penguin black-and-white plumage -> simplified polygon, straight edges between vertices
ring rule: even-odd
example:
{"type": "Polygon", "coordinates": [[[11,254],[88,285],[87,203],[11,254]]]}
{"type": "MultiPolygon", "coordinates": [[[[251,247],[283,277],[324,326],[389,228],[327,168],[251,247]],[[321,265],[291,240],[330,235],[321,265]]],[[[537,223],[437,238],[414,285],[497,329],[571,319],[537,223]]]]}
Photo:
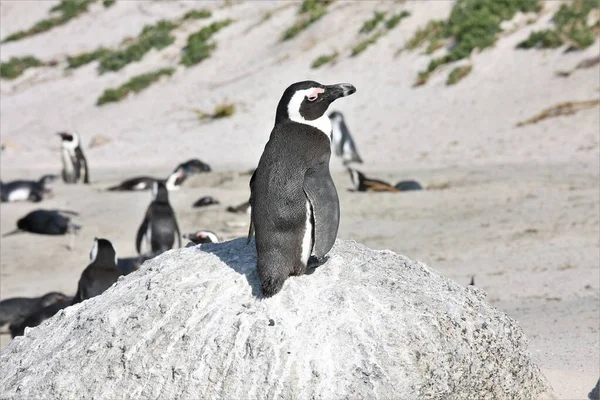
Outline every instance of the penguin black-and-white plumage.
{"type": "Polygon", "coordinates": [[[336,155],[342,159],[343,164],[346,164],[354,162],[358,163],[362,163],[363,161],[358,152],[355,144],[346,124],[342,112],[334,111],[329,114],[332,127],[332,144],[336,155]]]}
{"type": "Polygon", "coordinates": [[[39,234],[54,235],[63,235],[70,232],[74,232],[80,229],[81,227],[71,222],[70,217],[64,214],[79,215],[76,213],[71,211],[38,209],[31,212],[17,221],[17,230],[11,232],[2,236],[8,236],[22,231],[39,234]]]}
{"type": "Polygon", "coordinates": [[[82,273],[78,284],[78,288],[73,300],[73,304],[78,303],[101,294],[115,283],[121,274],[117,267],[118,261],[115,249],[109,240],[101,238],[95,238],[90,254],[90,263],[82,273]]]}
{"type": "Polygon", "coordinates": [[[138,230],[136,237],[136,249],[139,254],[142,254],[141,249],[142,241],[145,240],[148,245],[150,254],[157,255],[172,248],[176,238],[178,241],[178,247],[181,247],[181,238],[179,229],[174,211],[169,203],[168,196],[168,191],[162,182],[155,182],[153,185],[153,200],[147,210],[144,218],[138,230]]]}
{"type": "Polygon", "coordinates": [[[204,196],[193,203],[192,207],[196,208],[201,207],[209,206],[210,205],[216,205],[221,203],[218,200],[211,196],[204,196]]]}
{"type": "Polygon", "coordinates": [[[364,173],[352,168],[347,168],[350,175],[354,190],[362,192],[370,191],[373,192],[398,192],[405,191],[422,190],[422,186],[416,180],[405,180],[399,182],[394,186],[384,181],[368,177],[364,173]]]}
{"type": "Polygon", "coordinates": [[[196,158],[195,159],[191,159],[185,162],[180,164],[175,168],[173,172],[175,172],[179,169],[185,170],[191,174],[207,172],[211,172],[211,167],[207,164],[196,158]]]}
{"type": "Polygon", "coordinates": [[[308,272],[309,259],[313,256],[317,263],[322,263],[335,241],[339,225],[339,202],[337,192],[329,171],[329,163],[331,155],[331,121],[325,114],[329,105],[337,99],[354,93],[356,89],[351,84],[323,85],[313,81],[304,81],[293,84],[286,89],[278,104],[275,124],[256,169],[250,181],[251,194],[250,198],[251,214],[249,237],[254,233],[257,253],[257,268],[263,295],[268,298],[279,292],[289,275],[300,275],[308,272]]]}
{"type": "Polygon", "coordinates": [[[213,243],[217,243],[221,241],[216,234],[211,231],[201,230],[191,233],[183,234],[183,238],[187,239],[191,241],[196,244],[213,243]]]}
{"type": "Polygon", "coordinates": [[[10,325],[9,328],[12,338],[23,335],[26,327],[34,327],[39,325],[46,320],[54,316],[59,311],[72,305],[73,297],[65,297],[65,298],[57,301],[30,314],[22,320],[10,325]]]}
{"type": "Polygon", "coordinates": [[[179,190],[184,182],[191,173],[182,168],[178,168],[165,179],[161,179],[147,176],[141,176],[128,179],[114,186],[110,187],[105,190],[112,191],[143,191],[152,189],[154,182],[159,182],[165,185],[168,191],[179,190]]]}
{"type": "Polygon", "coordinates": [[[88,164],[83,152],[79,135],[75,132],[71,133],[67,132],[61,132],[57,134],[61,137],[61,156],[63,168],[62,173],[63,182],[70,184],[82,182],[88,185],[89,181],[89,171],[88,164]]]}
{"type": "Polygon", "coordinates": [[[44,175],[38,181],[28,180],[17,180],[5,183],[0,182],[0,201],[5,202],[27,201],[38,202],[42,200],[46,194],[50,193],[50,190],[45,185],[55,180],[56,175],[44,175]]]}
{"type": "Polygon", "coordinates": [[[18,324],[29,315],[43,308],[55,303],[63,300],[69,296],[59,292],[51,292],[39,297],[30,298],[24,297],[20,297],[10,298],[0,301],[0,326],[8,324],[18,324]]]}

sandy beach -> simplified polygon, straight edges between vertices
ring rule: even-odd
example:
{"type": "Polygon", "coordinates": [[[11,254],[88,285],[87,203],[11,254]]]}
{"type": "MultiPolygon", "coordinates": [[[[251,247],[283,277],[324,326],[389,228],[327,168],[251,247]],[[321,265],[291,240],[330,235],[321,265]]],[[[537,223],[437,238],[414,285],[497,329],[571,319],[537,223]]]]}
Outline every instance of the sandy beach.
{"type": "MultiPolygon", "coordinates": [[[[516,15],[494,47],[471,56],[472,73],[457,85],[446,86],[447,66],[421,87],[412,87],[417,74],[431,59],[420,50],[397,52],[417,29],[431,19],[447,17],[453,2],[336,1],[327,15],[292,41],[278,42],[279,35],[296,17],[296,7],[283,7],[284,2],[207,2],[215,20],[232,17],[236,21],[216,35],[217,46],[212,57],[189,69],[176,63],[187,36],[207,23],[203,20],[185,22],[175,33],[175,43],[115,72],[98,75],[95,63],[67,72],[64,57],[104,46],[117,46],[125,37],[137,35],[144,25],[176,17],[199,6],[197,1],[119,1],[109,9],[94,3],[89,12],[44,34],[1,45],[1,62],[30,53],[44,60],[58,60],[58,66],[27,69],[17,80],[0,80],[0,135],[5,148],[0,158],[1,180],[37,179],[44,174],[61,172],[58,131],[75,130],[81,135],[91,174],[91,185],[52,184],[53,196],[40,203],[1,203],[0,233],[11,231],[20,217],[37,208],[74,210],[80,214],[72,220],[82,226],[70,251],[67,236],[51,237],[24,233],[0,239],[0,298],[41,295],[52,290],[74,294],[81,271],[86,267],[94,237],[104,237],[112,241],[119,257],[135,257],[135,234],[151,198],[150,192],[105,192],[107,187],[138,174],[165,178],[177,164],[196,157],[211,165],[213,172],[194,175],[169,196],[182,233],[203,229],[215,231],[223,241],[247,235],[249,215],[226,213],[225,208],[248,200],[248,170],[255,168],[272,127],[275,108],[284,88],[297,80],[312,79],[324,83],[352,82],[358,92],[330,108],[343,112],[364,163],[356,166],[367,175],[393,183],[409,178],[418,180],[427,190],[401,193],[360,193],[351,191],[351,181],[339,158],[332,157],[331,167],[340,198],[341,216],[339,238],[355,240],[374,249],[389,249],[423,263],[465,286],[472,280],[488,294],[487,301],[517,321],[529,337],[531,353],[560,399],[584,399],[600,377],[600,115],[598,106],[521,127],[515,125],[559,103],[599,99],[600,77],[598,66],[573,72],[569,77],[558,77],[556,71],[572,70],[579,61],[599,55],[599,40],[584,51],[543,50],[517,51],[514,46],[536,29],[547,27],[559,2],[547,2],[533,23],[526,23],[530,16],[516,15]],[[375,10],[407,10],[412,14],[358,57],[349,57],[349,49],[357,40],[358,27],[375,10]],[[175,75],[119,102],[99,107],[94,104],[104,89],[122,84],[135,75],[167,66],[176,67],[175,75]],[[236,104],[235,115],[216,121],[198,121],[193,109],[210,110],[225,100],[236,104]],[[336,63],[316,70],[309,67],[315,58],[334,49],[343,54],[336,63]],[[213,195],[221,204],[202,208],[191,208],[199,197],[213,195]],[[99,134],[108,139],[105,145],[90,147],[90,141],[99,134]],[[273,17],[263,21],[267,10],[273,17]]],[[[0,39],[43,18],[56,1],[1,1],[0,39]]],[[[10,335],[0,335],[2,348],[10,342],[10,335]]]]}

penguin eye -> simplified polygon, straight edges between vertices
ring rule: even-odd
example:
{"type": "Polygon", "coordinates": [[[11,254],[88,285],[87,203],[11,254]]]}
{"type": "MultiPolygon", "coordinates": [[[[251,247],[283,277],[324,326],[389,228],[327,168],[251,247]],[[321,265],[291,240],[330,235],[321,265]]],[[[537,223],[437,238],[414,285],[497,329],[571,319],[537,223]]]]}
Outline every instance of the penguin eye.
{"type": "Polygon", "coordinates": [[[308,101],[312,102],[316,100],[318,97],[318,95],[310,95],[312,96],[307,96],[308,101]]]}

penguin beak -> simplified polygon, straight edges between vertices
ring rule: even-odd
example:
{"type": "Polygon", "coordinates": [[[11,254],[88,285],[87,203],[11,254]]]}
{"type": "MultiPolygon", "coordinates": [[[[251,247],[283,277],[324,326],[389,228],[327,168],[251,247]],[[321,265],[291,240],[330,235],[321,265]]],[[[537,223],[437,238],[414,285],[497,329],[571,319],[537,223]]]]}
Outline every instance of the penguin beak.
{"type": "Polygon", "coordinates": [[[331,103],[332,102],[339,98],[348,96],[356,92],[356,88],[352,85],[347,83],[340,83],[342,84],[329,85],[325,86],[325,95],[331,103]]]}

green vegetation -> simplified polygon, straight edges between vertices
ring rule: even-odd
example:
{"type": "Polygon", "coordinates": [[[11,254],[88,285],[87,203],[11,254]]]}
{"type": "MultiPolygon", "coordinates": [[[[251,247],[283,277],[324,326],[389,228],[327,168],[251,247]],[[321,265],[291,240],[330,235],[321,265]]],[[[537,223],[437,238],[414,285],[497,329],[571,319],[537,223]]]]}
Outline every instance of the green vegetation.
{"type": "Polygon", "coordinates": [[[289,28],[283,33],[281,40],[284,41],[289,40],[298,35],[302,31],[325,15],[326,13],[326,6],[332,2],[332,0],[303,0],[303,1],[299,9],[300,18],[289,28]]]}
{"type": "Polygon", "coordinates": [[[219,119],[229,117],[233,115],[235,111],[235,104],[225,102],[225,103],[216,106],[214,111],[211,113],[207,113],[201,110],[197,109],[194,110],[200,120],[210,119],[214,120],[215,119],[219,119]]]}
{"type": "Polygon", "coordinates": [[[21,75],[26,69],[32,67],[37,67],[45,64],[33,56],[26,56],[24,57],[12,57],[9,61],[4,63],[0,63],[0,77],[7,79],[14,79],[21,75]]]}
{"type": "Polygon", "coordinates": [[[445,38],[445,21],[439,20],[432,20],[423,28],[419,28],[411,39],[406,43],[406,49],[413,50],[419,47],[425,43],[428,43],[428,47],[425,53],[430,54],[438,48],[439,48],[440,44],[445,38]]]}
{"type": "Polygon", "coordinates": [[[95,0],[63,0],[49,11],[58,13],[59,15],[39,21],[32,27],[25,31],[19,31],[6,37],[3,42],[15,41],[47,31],[57,26],[65,24],[72,19],[87,11],[89,3],[95,0]]]}
{"type": "Polygon", "coordinates": [[[109,8],[110,7],[116,3],[116,0],[103,0],[103,2],[102,3],[105,8],[109,8]]]}
{"type": "Polygon", "coordinates": [[[462,66],[456,67],[451,71],[446,82],[447,85],[451,85],[455,84],[461,80],[465,77],[470,73],[472,69],[472,65],[465,65],[467,66],[462,66]]]}
{"type": "Polygon", "coordinates": [[[110,50],[103,48],[98,49],[88,53],[84,53],[74,56],[68,56],[67,59],[68,64],[68,68],[73,69],[78,68],[89,63],[102,58],[110,53],[110,50]]]}
{"type": "Polygon", "coordinates": [[[191,34],[188,38],[188,43],[186,47],[184,55],[182,56],[181,63],[188,67],[199,63],[205,59],[210,57],[211,53],[216,47],[216,43],[208,41],[212,36],[220,30],[233,22],[230,18],[225,20],[214,22],[195,33],[191,34]]]}
{"type": "Polygon", "coordinates": [[[495,44],[498,33],[502,30],[500,25],[503,21],[512,19],[517,12],[536,12],[540,10],[539,0],[456,0],[448,20],[442,22],[441,27],[439,21],[435,22],[423,31],[418,31],[414,38],[406,45],[410,47],[417,47],[425,41],[429,41],[429,49],[433,51],[440,41],[452,38],[453,45],[445,56],[431,60],[426,70],[420,72],[415,85],[424,84],[428,78],[439,66],[466,58],[476,49],[482,50],[495,44]]]}
{"type": "Polygon", "coordinates": [[[401,13],[393,15],[393,16],[388,19],[385,23],[385,25],[386,29],[390,30],[394,28],[399,24],[401,20],[409,16],[410,16],[410,12],[406,11],[402,11],[401,13]]]}
{"type": "Polygon", "coordinates": [[[142,74],[132,78],[123,85],[115,89],[106,89],[97,102],[98,106],[111,102],[118,102],[132,92],[137,93],[148,87],[162,76],[171,76],[174,72],[174,68],[165,68],[154,72],[142,74]]]}
{"type": "Polygon", "coordinates": [[[585,109],[593,108],[600,105],[600,99],[592,99],[594,100],[576,101],[572,101],[558,104],[552,107],[543,110],[539,113],[531,118],[517,123],[516,126],[519,127],[537,123],[548,118],[571,115],[585,109]]]}
{"type": "Polygon", "coordinates": [[[141,60],[147,52],[154,48],[158,50],[164,48],[173,43],[174,39],[170,32],[178,26],[174,23],[166,20],[162,20],[154,25],[146,25],[143,29],[139,37],[133,40],[125,49],[121,50],[112,51],[101,58],[100,63],[100,69],[101,73],[108,71],[117,71],[121,69],[129,63],[141,60]]]}
{"type": "Polygon", "coordinates": [[[183,17],[182,19],[184,20],[191,19],[206,19],[211,17],[212,15],[211,11],[206,9],[202,9],[198,10],[191,10],[186,13],[183,17]]]}
{"type": "Polygon", "coordinates": [[[588,16],[592,10],[600,8],[600,0],[575,0],[569,4],[562,4],[551,20],[555,23],[555,29],[550,29],[532,32],[528,38],[517,45],[517,48],[523,49],[540,48],[556,48],[568,42],[570,49],[583,49],[588,47],[594,43],[596,35],[600,33],[600,22],[597,22],[595,26],[588,26],[588,16]]]}
{"type": "Polygon", "coordinates": [[[338,56],[339,55],[337,51],[333,53],[328,55],[323,55],[319,57],[312,63],[311,67],[312,69],[316,69],[328,63],[330,63],[336,60],[338,56]]]}
{"type": "Polygon", "coordinates": [[[368,38],[363,40],[353,47],[351,51],[351,57],[354,57],[358,55],[364,51],[368,47],[372,44],[376,43],[376,42],[380,37],[384,35],[384,31],[381,31],[368,38]]]}
{"type": "Polygon", "coordinates": [[[370,19],[364,22],[362,26],[359,31],[359,33],[369,33],[373,31],[379,24],[385,18],[386,12],[380,12],[374,11],[374,13],[373,18],[370,19]]]}

